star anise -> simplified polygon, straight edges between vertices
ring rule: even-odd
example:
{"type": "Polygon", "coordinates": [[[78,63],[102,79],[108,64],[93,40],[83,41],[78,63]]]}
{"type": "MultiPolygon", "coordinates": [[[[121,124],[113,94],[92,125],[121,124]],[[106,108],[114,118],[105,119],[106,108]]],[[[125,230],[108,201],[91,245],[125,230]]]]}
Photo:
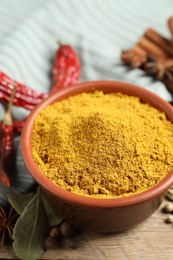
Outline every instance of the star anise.
{"type": "Polygon", "coordinates": [[[0,206],[0,247],[3,247],[8,236],[12,241],[13,239],[13,231],[14,227],[19,215],[15,212],[15,210],[11,207],[8,213],[6,215],[6,213],[2,206],[0,206]]]}
{"type": "Polygon", "coordinates": [[[172,82],[173,80],[173,60],[164,60],[158,61],[160,60],[156,60],[154,61],[148,62],[145,67],[145,69],[146,73],[155,77],[156,79],[164,81],[167,80],[167,81],[172,82]]]}
{"type": "Polygon", "coordinates": [[[147,54],[143,53],[140,53],[132,49],[130,50],[125,51],[125,50],[121,52],[121,59],[124,64],[127,65],[131,66],[133,68],[139,68],[143,66],[147,61],[147,54]]]}

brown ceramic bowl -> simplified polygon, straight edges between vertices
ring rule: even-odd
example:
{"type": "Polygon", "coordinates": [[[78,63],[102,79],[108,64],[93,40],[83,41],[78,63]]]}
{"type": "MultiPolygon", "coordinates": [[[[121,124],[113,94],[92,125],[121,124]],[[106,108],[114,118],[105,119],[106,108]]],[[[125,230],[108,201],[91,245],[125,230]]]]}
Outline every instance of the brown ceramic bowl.
{"type": "Polygon", "coordinates": [[[27,168],[34,179],[41,186],[53,208],[61,214],[63,218],[70,222],[73,226],[95,231],[108,232],[121,231],[132,227],[146,219],[160,206],[166,191],[173,183],[173,171],[168,174],[165,179],[155,186],[142,193],[136,195],[123,198],[108,199],[92,198],[74,194],[59,187],[45,177],[34,162],[31,151],[31,140],[33,124],[35,118],[42,109],[49,104],[65,99],[70,96],[78,94],[82,92],[92,92],[96,90],[101,90],[106,93],[115,92],[121,92],[130,95],[139,97],[142,101],[150,104],[160,110],[164,111],[168,118],[173,124],[173,107],[156,95],[142,88],[127,83],[111,81],[96,81],[94,82],[90,82],[82,83],[70,88],[62,90],[42,101],[30,114],[25,124],[22,134],[21,146],[23,158],[27,168]]]}

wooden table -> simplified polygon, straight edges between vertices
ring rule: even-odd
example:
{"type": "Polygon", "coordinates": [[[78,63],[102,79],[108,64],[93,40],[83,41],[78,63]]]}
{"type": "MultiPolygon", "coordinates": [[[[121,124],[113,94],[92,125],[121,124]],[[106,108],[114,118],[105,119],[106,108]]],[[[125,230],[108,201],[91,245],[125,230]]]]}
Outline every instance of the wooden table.
{"type": "MultiPolygon", "coordinates": [[[[68,245],[70,240],[65,240],[54,245],[50,245],[49,249],[42,255],[41,259],[47,259],[51,260],[60,259],[91,260],[127,260],[169,260],[173,259],[173,228],[172,224],[168,224],[164,223],[164,219],[166,218],[166,214],[162,214],[161,210],[163,206],[166,202],[164,201],[160,209],[144,222],[132,229],[121,233],[105,235],[106,234],[98,234],[87,232],[82,232],[77,238],[79,242],[79,247],[75,250],[70,249],[68,245]]],[[[11,247],[7,247],[0,249],[0,259],[17,259],[15,256],[11,247]]]]}

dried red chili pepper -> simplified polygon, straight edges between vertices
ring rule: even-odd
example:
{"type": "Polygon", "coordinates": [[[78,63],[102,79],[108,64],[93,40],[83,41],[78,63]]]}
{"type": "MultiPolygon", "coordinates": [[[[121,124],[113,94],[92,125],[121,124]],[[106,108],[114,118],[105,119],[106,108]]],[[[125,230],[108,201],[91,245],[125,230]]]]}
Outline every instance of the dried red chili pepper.
{"type": "Polygon", "coordinates": [[[11,185],[10,180],[8,175],[9,163],[11,160],[11,155],[13,152],[13,147],[14,149],[13,142],[13,127],[12,125],[8,125],[4,123],[1,123],[0,128],[0,132],[1,132],[0,136],[2,140],[1,143],[1,149],[0,168],[0,182],[4,184],[4,185],[8,187],[11,185]]]}
{"type": "Polygon", "coordinates": [[[79,58],[76,52],[70,45],[66,45],[60,44],[60,46],[56,54],[53,66],[53,83],[54,85],[51,91],[52,92],[57,90],[61,88],[68,87],[66,86],[72,85],[78,82],[80,74],[80,63],[79,58]]]}
{"type": "Polygon", "coordinates": [[[26,119],[22,119],[24,120],[17,121],[13,121],[13,129],[14,133],[18,134],[21,133],[22,130],[26,119]]]}
{"type": "Polygon", "coordinates": [[[9,76],[2,72],[0,72],[0,101],[9,101],[13,88],[13,86],[17,86],[17,89],[13,103],[13,105],[19,106],[25,108],[29,110],[31,110],[44,98],[48,96],[48,94],[46,93],[41,93],[37,91],[32,89],[27,86],[12,79],[9,76]]]}
{"type": "Polygon", "coordinates": [[[11,185],[10,180],[8,174],[9,168],[12,161],[12,159],[14,151],[14,140],[13,127],[13,123],[11,115],[11,110],[14,98],[16,92],[17,86],[14,86],[13,89],[8,106],[7,111],[0,125],[0,137],[1,143],[0,154],[0,182],[4,184],[4,185],[8,187],[11,185]]]}

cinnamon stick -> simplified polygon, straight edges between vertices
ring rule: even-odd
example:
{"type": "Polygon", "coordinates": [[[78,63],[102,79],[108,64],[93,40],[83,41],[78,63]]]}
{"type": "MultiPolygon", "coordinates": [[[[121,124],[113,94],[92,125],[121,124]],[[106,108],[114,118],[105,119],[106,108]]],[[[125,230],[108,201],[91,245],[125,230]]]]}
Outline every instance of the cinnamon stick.
{"type": "Polygon", "coordinates": [[[133,47],[132,49],[128,50],[123,50],[121,53],[121,59],[124,64],[127,65],[131,66],[133,68],[144,68],[142,67],[146,64],[147,60],[147,54],[144,50],[137,46],[133,47]]]}
{"type": "Polygon", "coordinates": [[[135,45],[132,49],[133,51],[141,55],[145,55],[143,56],[147,55],[147,53],[144,49],[137,45],[135,45]]]}
{"type": "Polygon", "coordinates": [[[168,58],[168,56],[165,51],[156,44],[154,43],[150,40],[143,36],[144,37],[141,37],[137,44],[137,46],[141,47],[143,49],[149,54],[156,57],[157,58],[168,58]]]}
{"type": "Polygon", "coordinates": [[[173,39],[173,16],[171,16],[168,20],[168,27],[171,33],[173,39]]]}
{"type": "Polygon", "coordinates": [[[162,49],[163,49],[165,53],[169,56],[173,57],[173,48],[170,40],[167,39],[157,32],[152,28],[149,28],[145,31],[144,36],[145,37],[154,43],[162,49]]]}

